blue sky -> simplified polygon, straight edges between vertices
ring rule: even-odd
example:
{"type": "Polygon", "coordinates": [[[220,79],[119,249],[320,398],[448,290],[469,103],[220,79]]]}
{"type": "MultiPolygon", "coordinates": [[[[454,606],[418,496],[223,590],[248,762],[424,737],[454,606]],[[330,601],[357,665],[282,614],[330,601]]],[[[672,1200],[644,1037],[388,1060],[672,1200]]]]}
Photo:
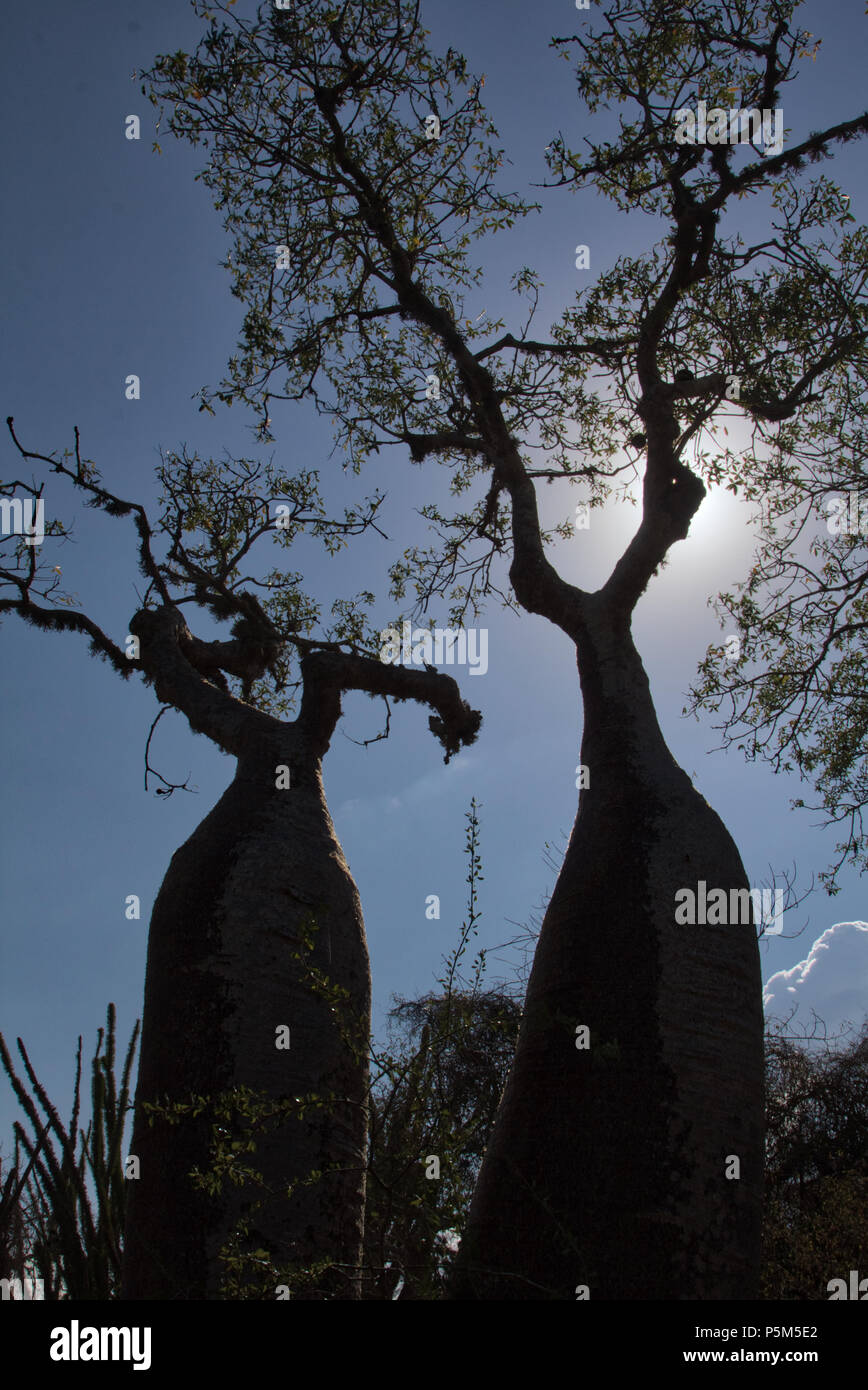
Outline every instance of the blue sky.
{"type": "MultiPolygon", "coordinates": [[[[255,454],[250,417],[238,410],[199,414],[192,395],[218,380],[236,340],[241,307],[228,291],[225,233],[196,174],[196,155],[165,136],[162,156],[152,152],[153,114],[130,75],[159,53],[194,45],[200,24],[180,0],[98,0],[79,8],[50,1],[7,14],[2,92],[6,211],[0,231],[4,273],[3,407],[25,445],[46,452],[68,446],[77,423],[84,450],[117,493],[154,503],[156,450],[186,443],[203,454],[255,454]],[[143,139],[124,139],[126,115],[142,117],[143,139]],[[125,376],[141,376],[141,401],[124,399],[125,376]]],[[[161,799],[143,790],[143,745],[157,706],[153,692],[89,657],[82,638],[38,633],[9,617],[3,623],[0,1027],[10,1043],[20,1034],[50,1095],[68,1111],[77,1034],[90,1046],[110,1000],[117,1004],[122,1039],[141,1012],[148,912],[172,853],[213,805],[232,776],[232,764],[174,715],[162,720],[152,758],[172,781],[190,776],[199,793],[161,799]],[[133,892],[142,898],[142,920],[126,921],[123,902],[133,892]]],[[[446,768],[421,710],[399,707],[390,739],[365,749],[351,743],[379,730],[380,707],[352,695],[324,766],[329,808],[362,897],[369,938],[378,1026],[394,991],[409,997],[432,987],[444,955],[455,943],[464,908],[464,816],[473,795],[482,806],[481,945],[493,947],[530,919],[554,881],[543,851],[569,833],[574,816],[581,717],[574,655],[566,638],[538,619],[493,607],[488,611],[489,659],[485,676],[462,675],[463,692],[485,715],[479,742],[446,768]],[[440,921],[425,919],[429,894],[441,898],[440,921]]],[[[739,504],[714,497],[640,604],[634,626],[669,747],[734,833],[753,884],[795,864],[801,889],[831,860],[837,834],[788,804],[804,787],[716,747],[713,724],[681,717],[686,691],[708,644],[721,636],[706,599],[745,576],[752,542],[739,504]]],[[[575,140],[586,129],[569,68],[547,44],[582,21],[568,0],[426,1],[425,16],[437,44],[459,47],[486,77],[485,97],[514,167],[510,183],[523,188],[544,178],[543,149],[559,128],[575,140]]],[[[868,930],[835,924],[868,920],[866,882],[847,870],[837,899],[817,891],[760,950],[773,1008],[815,1009],[831,1028],[862,1020],[868,996],[868,930]]],[[[528,262],[547,282],[540,331],[579,287],[573,248],[589,244],[592,274],[657,238],[659,229],[594,197],[543,193],[544,211],[483,252],[487,274],[478,307],[518,323],[506,288],[511,271],[528,262]]],[[[115,640],[122,640],[137,604],[132,526],[87,510],[53,477],[45,490],[47,514],[75,521],[75,538],[56,552],[68,587],[115,640]]],[[[805,5],[804,22],[824,43],[783,107],[793,139],[858,113],[864,90],[866,20],[862,0],[805,5]]],[[[310,589],[324,599],[381,583],[389,561],[418,531],[408,512],[442,482],[435,469],[411,471],[396,451],[356,487],[359,496],[378,482],[387,488],[386,542],[374,537],[336,562],[307,547],[300,553],[310,589]]],[[[334,499],[351,487],[332,459],[330,432],[311,410],[276,413],[274,456],[284,467],[322,467],[334,499]]],[[[556,560],[568,579],[593,586],[601,581],[638,517],[622,506],[557,548],[556,560]]],[[[864,144],[847,147],[826,169],[849,194],[856,219],[867,221],[864,144]]],[[[5,1080],[0,1086],[0,1142],[6,1150],[16,1106],[5,1080]]],[[[578,493],[545,496],[547,518],[571,515],[578,493]]],[[[20,476],[21,464],[4,435],[2,476],[20,476]]]]}

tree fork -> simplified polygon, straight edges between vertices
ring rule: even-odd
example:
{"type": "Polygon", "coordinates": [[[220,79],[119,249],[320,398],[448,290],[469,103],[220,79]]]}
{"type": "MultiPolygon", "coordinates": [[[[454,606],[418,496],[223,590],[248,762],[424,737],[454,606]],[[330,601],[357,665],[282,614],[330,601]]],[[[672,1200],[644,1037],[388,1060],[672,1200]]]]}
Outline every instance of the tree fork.
{"type": "Polygon", "coordinates": [[[322,759],[341,713],[341,691],[355,689],[429,704],[435,711],[428,723],[449,756],[474,741],[481,722],[452,678],[432,670],[411,671],[301,639],[303,688],[299,718],[285,723],[232,697],[213,677],[248,660],[245,642],[206,643],[192,636],[177,606],[136,613],[130,625],[141,644],[141,665],[160,698],[184,712],[191,726],[237,757],[236,777],[211,812],[174,856],[154,906],[150,926],[141,1053],[132,1147],[142,1174],[131,1186],[125,1237],[123,1297],[130,1299],[216,1299],[227,1287],[247,1289],[247,1296],[275,1297],[284,1269],[293,1299],[357,1299],[360,1295],[367,1139],[370,971],[360,899],[329,816],[322,780],[322,759]],[[277,1274],[270,1289],[246,1274],[229,1284],[240,1237],[248,1268],[261,1250],[277,1274]],[[238,1187],[225,1175],[210,1191],[201,1182],[229,1156],[245,1181],[238,1187]],[[268,1112],[263,1135],[240,1122],[247,1101],[268,1112]],[[289,1047],[276,1045],[279,1028],[288,1029],[289,1047]],[[237,1106],[238,1123],[217,1109],[237,1106]]]}

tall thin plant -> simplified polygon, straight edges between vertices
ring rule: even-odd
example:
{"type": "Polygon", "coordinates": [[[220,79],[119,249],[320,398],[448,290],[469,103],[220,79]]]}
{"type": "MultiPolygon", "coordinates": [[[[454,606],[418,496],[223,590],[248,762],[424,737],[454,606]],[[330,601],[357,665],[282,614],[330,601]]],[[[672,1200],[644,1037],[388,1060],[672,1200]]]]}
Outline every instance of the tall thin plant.
{"type": "Polygon", "coordinates": [[[116,1013],[114,1004],[108,1004],[106,1028],[100,1028],[91,1067],[92,1116],[86,1130],[81,1128],[82,1038],[78,1039],[72,1115],[67,1129],[35,1073],[22,1039],[16,1039],[30,1089],[17,1073],[5,1040],[0,1032],[0,1060],[32,1130],[17,1121],[14,1126],[16,1142],[29,1161],[25,1185],[30,1223],[30,1261],[43,1281],[45,1299],[108,1300],[119,1295],[126,1193],[124,1131],[130,1103],[130,1081],[140,1025],[137,1019],[128,1046],[119,1085],[115,1075],[116,1049],[116,1013]]]}

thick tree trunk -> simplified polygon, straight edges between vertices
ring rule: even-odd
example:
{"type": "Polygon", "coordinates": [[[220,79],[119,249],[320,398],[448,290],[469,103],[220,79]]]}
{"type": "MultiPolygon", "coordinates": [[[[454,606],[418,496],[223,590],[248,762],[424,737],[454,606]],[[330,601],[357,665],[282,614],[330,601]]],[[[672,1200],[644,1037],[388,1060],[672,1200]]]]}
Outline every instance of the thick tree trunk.
{"type": "MultiPolygon", "coordinates": [[[[360,902],[326,807],[318,758],[288,725],[284,736],[257,738],[255,749],[239,758],[235,779],[209,815],[174,856],[153,909],[149,941],[142,1044],[132,1151],[141,1161],[141,1177],[130,1185],[125,1244],[124,1297],[132,1299],[219,1299],[224,1268],[220,1255],[240,1218],[250,1216],[249,1250],[265,1249],[276,1266],[314,1271],[292,1298],[358,1297],[364,1196],[370,974],[360,902]],[[173,1126],[161,1117],[151,1128],[142,1105],[217,1096],[242,1087],[275,1101],[315,1095],[305,1112],[273,1120],[250,1153],[240,1151],[240,1160],[260,1173],[272,1195],[259,1211],[250,1209],[265,1193],[255,1182],[237,1186],[227,1179],[215,1195],[196,1188],[189,1174],[212,1169],[212,1111],[173,1126]],[[310,968],[343,994],[329,998],[311,982],[310,968]],[[276,788],[277,764],[291,767],[291,789],[276,788]],[[276,1047],[279,1026],[289,1027],[290,1049],[276,1047]]],[[[234,1116],[225,1126],[231,1140],[242,1135],[234,1116]]]]}
{"type": "Polygon", "coordinates": [[[626,622],[616,623],[594,598],[586,601],[578,651],[584,706],[582,761],[590,770],[571,840],[541,931],[515,1058],[473,1200],[453,1294],[459,1298],[574,1299],[583,1284],[592,1299],[744,1299],[754,1297],[758,1267],[763,1138],[763,1028],[759,955],[754,925],[676,925],[676,891],[686,888],[748,888],[739,853],[726,828],[672,757],[661,735],[645,674],[626,622]],[[577,1048],[577,1026],[590,1028],[590,1049],[577,1048]]]}

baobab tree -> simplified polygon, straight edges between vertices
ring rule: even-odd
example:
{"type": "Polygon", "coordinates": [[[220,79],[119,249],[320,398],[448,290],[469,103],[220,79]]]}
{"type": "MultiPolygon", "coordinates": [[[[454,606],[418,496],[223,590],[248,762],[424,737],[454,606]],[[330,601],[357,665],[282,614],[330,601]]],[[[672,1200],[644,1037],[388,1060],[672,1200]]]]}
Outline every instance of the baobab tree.
{"type": "Polygon", "coordinates": [[[825,178],[802,181],[801,170],[868,129],[864,113],[785,145],[779,100],[810,46],[788,0],[596,5],[582,34],[554,42],[576,61],[578,93],[590,113],[616,105],[614,137],[577,153],[558,135],[546,151],[551,187],[596,189],[623,210],[662,218],[667,234],[639,257],[621,257],[566,309],[545,338],[530,335],[540,283],[530,269],[518,271],[513,288],[531,301],[513,333],[475,308],[476,245],[530,211],[525,200],[501,190],[496,135],[461,55],[433,53],[412,0],[299,0],[289,12],[262,5],[252,21],[211,0],[199,6],[207,32],[195,53],[161,56],[146,78],[175,135],[209,151],[203,175],[230,230],[233,291],[248,305],[240,347],[226,378],[203,402],[244,400],[258,408],[267,438],[274,400],[312,397],[335,417],[344,449],[357,465],[389,444],[448,466],[453,505],[433,489],[427,515],[438,539],[397,559],[391,574],[397,600],[413,589],[420,609],[442,599],[460,619],[495,591],[556,626],[575,647],[583,710],[581,792],[574,830],[541,930],[514,1061],[471,1207],[454,1295],[471,1298],[657,1298],[748,1299],[757,1289],[763,1149],[763,1031],[757,928],[744,867],[732,836],[667,749],[630,624],[638,601],[716,482],[738,492],[826,388],[864,355],[866,246],[839,191],[825,178]],[[641,523],[599,590],[566,581],[549,559],[536,493],[539,480],[579,485],[592,509],[641,468],[641,523]],[[748,246],[732,213],[744,199],[761,199],[769,235],[748,246]],[[676,904],[710,889],[724,910],[678,917],[676,904]],[[745,420],[750,441],[741,448],[720,436],[724,420],[745,420]]]}
{"type": "MultiPolygon", "coordinates": [[[[376,496],[332,519],[318,496],[316,473],[289,474],[253,460],[204,460],[184,449],[161,457],[162,511],[153,525],[142,505],[110,492],[76,443],[61,456],[40,453],[20,443],[11,416],[7,425],[23,460],[63,477],[110,517],[133,517],[138,567],[147,585],[123,643],[71,603],[49,550],[65,528],[57,519],[46,528],[44,548],[25,532],[6,539],[0,608],[45,631],[78,632],[124,679],[138,671],[164,706],[183,713],[191,728],[237,760],[235,776],[219,801],[172,859],[152,910],[125,1236],[123,1297],[131,1299],[216,1299],[228,1287],[243,1297],[275,1297],[275,1270],[290,1296],[311,1299],[358,1297],[361,1278],[370,1014],[370,972],[359,896],[328,813],[321,766],[347,689],[431,706],[429,725],[449,757],[475,737],[481,718],[462,700],[455,680],[440,673],[385,664],[367,650],[367,626],[360,602],[340,600],[325,636],[311,637],[320,617],[298,574],[277,568],[262,576],[248,569],[255,544],[270,533],[286,549],[304,531],[333,548],[374,525],[381,499],[376,496]],[[229,638],[195,636],[184,617],[185,605],[232,627],[229,638]],[[293,690],[298,694],[295,718],[286,717],[293,690]]],[[[43,484],[18,478],[3,486],[3,495],[38,502],[43,484]]],[[[159,774],[169,795],[178,786],[159,774]]]]}

